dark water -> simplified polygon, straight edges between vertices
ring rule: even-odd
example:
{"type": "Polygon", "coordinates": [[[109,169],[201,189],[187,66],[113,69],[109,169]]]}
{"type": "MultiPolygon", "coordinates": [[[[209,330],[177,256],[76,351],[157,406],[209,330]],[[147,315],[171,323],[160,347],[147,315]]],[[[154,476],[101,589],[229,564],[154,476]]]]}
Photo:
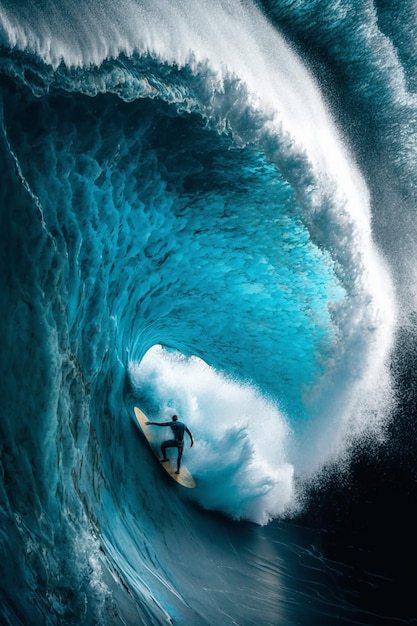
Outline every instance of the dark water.
{"type": "Polygon", "coordinates": [[[415,14],[414,3],[352,2],[163,2],[67,2],[3,2],[0,8],[1,137],[1,328],[2,344],[0,472],[1,566],[0,616],[5,624],[229,624],[250,625],[415,624],[417,620],[414,592],[416,468],[415,181],[416,171],[415,14]],[[135,404],[157,421],[177,412],[193,431],[196,446],[186,449],[184,460],[198,482],[195,490],[182,490],[161,471],[132,419],[135,404]]]}

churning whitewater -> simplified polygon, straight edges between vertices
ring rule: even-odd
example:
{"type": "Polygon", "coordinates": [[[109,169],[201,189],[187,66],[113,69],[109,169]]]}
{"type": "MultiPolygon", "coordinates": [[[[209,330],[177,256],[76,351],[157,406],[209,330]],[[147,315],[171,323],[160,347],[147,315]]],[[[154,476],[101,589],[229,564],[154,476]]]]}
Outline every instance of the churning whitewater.
{"type": "MultiPolygon", "coordinates": [[[[299,587],[290,531],[247,530],[297,516],[305,504],[305,485],[330,464],[345,464],[357,444],[384,440],[395,402],[390,360],[399,322],[413,309],[411,255],[414,231],[406,218],[403,249],[397,255],[393,241],[401,229],[386,198],[402,198],[405,215],[409,171],[403,167],[402,191],[392,185],[410,147],[379,159],[385,179],[380,185],[377,159],[365,157],[372,140],[375,148],[394,130],[375,117],[368,137],[353,129],[354,105],[372,118],[378,96],[384,103],[384,120],[402,117],[412,129],[414,100],[407,92],[402,63],[388,32],[379,31],[376,11],[354,10],[354,3],[323,3],[316,31],[308,12],[316,3],[213,1],[136,1],[76,3],[62,0],[56,4],[3,2],[0,8],[2,264],[1,516],[1,550],[8,569],[2,580],[1,615],[6,624],[282,624],[325,623],[326,601],[299,587]],[[165,421],[177,412],[194,433],[195,443],[183,456],[198,486],[186,494],[162,473],[133,419],[133,406],[140,406],[152,420],[165,421]],[[374,56],[378,45],[384,62],[358,55],[359,25],[374,56]],[[348,81],[350,53],[363,70],[348,81]],[[381,87],[364,98],[366,75],[381,87]],[[347,92],[335,95],[344,78],[347,92]]],[[[350,603],[340,600],[349,620],[350,603]]]]}

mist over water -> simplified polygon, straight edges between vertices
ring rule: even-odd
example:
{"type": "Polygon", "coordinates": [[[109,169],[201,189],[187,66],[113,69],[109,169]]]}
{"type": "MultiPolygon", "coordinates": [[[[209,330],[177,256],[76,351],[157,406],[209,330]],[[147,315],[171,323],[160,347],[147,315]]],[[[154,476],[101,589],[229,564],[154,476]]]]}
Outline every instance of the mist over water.
{"type": "MultiPolygon", "coordinates": [[[[217,2],[26,3],[3,2],[0,11],[1,136],[1,306],[2,350],[0,477],[1,554],[10,566],[2,575],[1,615],[8,624],[138,624],[326,623],[341,615],[346,622],[377,625],[384,617],[376,602],[357,617],[353,605],[349,564],[325,559],[311,537],[286,524],[306,511],[306,486],[330,466],[348,467],[354,452],[366,446],[375,451],[376,468],[381,441],[389,448],[394,409],[400,403],[396,362],[399,334],[412,327],[415,263],[413,130],[415,122],[413,58],[401,42],[405,31],[412,41],[415,25],[393,22],[388,7],[347,3],[217,2]],[[184,461],[196,479],[197,489],[183,491],[161,471],[134,421],[133,406],[140,406],[152,420],[165,420],[177,412],[194,434],[195,446],[186,447],[184,461]],[[331,579],[335,566],[343,583],[341,593],[331,579]]],[[[368,567],[356,582],[364,588],[382,589],[389,577],[368,567]]]]}

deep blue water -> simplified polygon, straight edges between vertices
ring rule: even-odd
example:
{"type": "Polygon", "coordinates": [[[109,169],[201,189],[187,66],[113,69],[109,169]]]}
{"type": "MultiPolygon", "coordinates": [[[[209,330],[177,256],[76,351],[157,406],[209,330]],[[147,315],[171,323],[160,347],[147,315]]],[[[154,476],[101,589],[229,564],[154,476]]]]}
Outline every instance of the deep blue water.
{"type": "Polygon", "coordinates": [[[415,243],[416,113],[415,38],[417,25],[413,3],[304,1],[120,2],[6,2],[0,5],[1,328],[2,344],[0,471],[1,619],[7,625],[67,624],[306,625],[416,623],[417,611],[406,572],[414,557],[415,442],[415,243]],[[194,433],[195,447],[186,447],[184,460],[198,482],[195,490],[182,490],[162,472],[132,419],[135,404],[157,421],[178,413],[194,433]]]}

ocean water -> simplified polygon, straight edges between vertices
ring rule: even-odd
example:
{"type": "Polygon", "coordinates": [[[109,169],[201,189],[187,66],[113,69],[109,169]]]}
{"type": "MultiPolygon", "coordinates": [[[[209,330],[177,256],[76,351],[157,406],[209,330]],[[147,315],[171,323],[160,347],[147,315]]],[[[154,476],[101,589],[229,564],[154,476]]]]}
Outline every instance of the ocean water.
{"type": "Polygon", "coordinates": [[[416,10],[412,2],[266,0],[262,2],[157,0],[22,2],[3,1],[0,6],[1,324],[2,347],[0,433],[0,616],[4,625],[158,624],[267,626],[416,624],[417,612],[408,570],[415,556],[415,472],[416,154],[416,10]],[[194,490],[182,490],[162,471],[134,422],[133,406],[140,406],[153,421],[164,421],[177,412],[193,432],[196,445],[185,448],[184,461],[198,483],[194,490]]]}

